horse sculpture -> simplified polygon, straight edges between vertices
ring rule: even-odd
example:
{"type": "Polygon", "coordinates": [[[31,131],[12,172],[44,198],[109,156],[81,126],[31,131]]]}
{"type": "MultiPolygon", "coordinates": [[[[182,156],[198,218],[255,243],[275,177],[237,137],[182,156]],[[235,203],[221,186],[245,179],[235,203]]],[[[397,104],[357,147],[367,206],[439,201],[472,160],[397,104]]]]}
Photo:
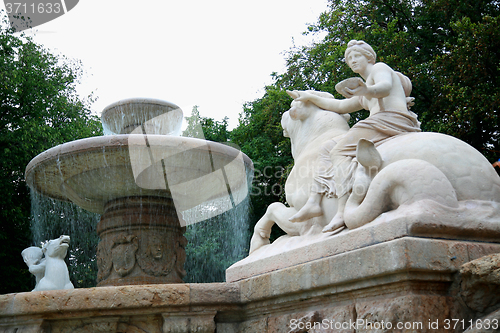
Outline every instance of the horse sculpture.
{"type": "Polygon", "coordinates": [[[69,274],[68,269],[64,260],[66,256],[69,245],[70,237],[65,235],[63,235],[56,239],[50,240],[42,246],[42,251],[45,255],[45,272],[43,277],[39,282],[34,290],[35,291],[65,289],[73,289],[74,287],[69,278],[69,274]]]}
{"type": "Polygon", "coordinates": [[[346,118],[338,114],[320,109],[311,103],[292,101],[290,110],[284,113],[281,121],[284,136],[290,138],[292,154],[295,162],[285,184],[285,191],[288,207],[277,201],[268,207],[265,214],[256,224],[250,246],[250,253],[268,243],[272,226],[276,224],[288,234],[294,236],[304,235],[308,233],[320,233],[322,229],[336,213],[336,198],[325,198],[321,204],[325,215],[302,222],[290,222],[289,218],[298,212],[307,201],[314,175],[314,171],[318,164],[318,156],[324,142],[332,139],[339,138],[349,130],[346,118]]]}
{"type": "MultiPolygon", "coordinates": [[[[396,136],[386,141],[376,148],[369,141],[363,140],[358,144],[357,154],[358,164],[353,191],[346,205],[345,214],[345,223],[348,229],[358,228],[381,217],[388,218],[411,206],[404,214],[417,214],[425,210],[422,205],[430,205],[442,212],[451,214],[458,224],[476,219],[487,219],[487,222],[500,223],[498,216],[500,209],[500,179],[491,165],[484,156],[471,146],[451,136],[435,133],[410,133],[396,136]]],[[[346,119],[338,114],[320,109],[312,103],[293,101],[290,110],[283,114],[282,121],[285,136],[290,136],[294,166],[285,184],[286,199],[289,207],[279,203],[274,203],[269,206],[265,214],[256,224],[250,246],[250,253],[268,244],[271,228],[275,223],[290,236],[301,236],[321,233],[322,229],[335,214],[337,207],[335,198],[323,198],[322,205],[323,215],[303,222],[290,222],[289,218],[304,206],[308,197],[315,170],[320,162],[318,158],[322,149],[327,149],[349,130],[346,119]]]]}

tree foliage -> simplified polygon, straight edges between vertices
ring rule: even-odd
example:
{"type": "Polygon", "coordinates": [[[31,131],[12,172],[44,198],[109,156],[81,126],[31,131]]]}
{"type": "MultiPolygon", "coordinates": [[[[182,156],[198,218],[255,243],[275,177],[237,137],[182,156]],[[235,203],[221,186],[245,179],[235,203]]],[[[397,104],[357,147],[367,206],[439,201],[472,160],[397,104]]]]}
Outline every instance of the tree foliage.
{"type": "Polygon", "coordinates": [[[56,145],[76,139],[101,134],[100,122],[90,114],[89,104],[91,100],[82,100],[77,95],[75,89],[82,72],[80,63],[52,54],[41,46],[36,44],[29,37],[15,35],[4,17],[0,30],[0,184],[3,194],[0,200],[0,260],[2,264],[2,278],[4,282],[0,287],[0,293],[4,293],[30,290],[32,279],[20,255],[22,249],[31,245],[30,222],[30,195],[24,179],[24,169],[31,159],[43,151],[56,145]]]}
{"type": "MultiPolygon", "coordinates": [[[[378,55],[378,61],[385,62],[411,79],[414,87],[412,96],[416,97],[416,105],[412,108],[419,116],[423,130],[440,132],[452,135],[467,142],[483,153],[492,161],[499,152],[499,127],[498,110],[500,102],[499,83],[500,31],[498,27],[500,5],[499,1],[445,0],[424,1],[404,0],[377,0],[355,1],[331,0],[328,11],[321,14],[316,25],[309,26],[309,33],[325,33],[324,39],[319,43],[291,50],[288,55],[286,72],[278,76],[275,85],[280,88],[313,89],[335,93],[334,84],[353,75],[343,61],[346,44],[350,39],[361,39],[372,45],[378,55]]],[[[354,121],[362,118],[366,115],[355,115],[354,121]]]]}
{"type": "Polygon", "coordinates": [[[217,121],[212,118],[206,117],[202,117],[198,109],[198,106],[194,106],[191,113],[191,116],[185,117],[187,124],[186,128],[183,132],[183,136],[205,139],[211,141],[224,143],[230,141],[230,132],[228,129],[228,118],[226,117],[221,121],[217,121]]]}

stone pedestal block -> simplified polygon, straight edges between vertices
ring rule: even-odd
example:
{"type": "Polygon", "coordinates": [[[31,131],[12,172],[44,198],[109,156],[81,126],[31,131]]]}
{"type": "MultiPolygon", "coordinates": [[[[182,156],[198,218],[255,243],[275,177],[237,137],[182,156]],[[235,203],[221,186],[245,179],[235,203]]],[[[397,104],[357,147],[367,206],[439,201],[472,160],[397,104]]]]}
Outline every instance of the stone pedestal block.
{"type": "MultiPolygon", "coordinates": [[[[300,263],[263,273],[257,273],[234,282],[205,284],[166,284],[119,286],[0,295],[0,332],[17,332],[56,333],[77,332],[218,333],[313,333],[340,332],[344,333],[375,332],[462,333],[476,319],[464,301],[457,285],[459,270],[466,263],[483,256],[500,252],[500,244],[496,243],[403,236],[350,249],[348,245],[337,243],[338,247],[344,250],[300,263]]],[[[492,324],[499,314],[494,311],[489,318],[492,324]]],[[[466,332],[493,332],[496,330],[470,330],[466,332]]],[[[255,263],[247,267],[257,267],[255,263]]],[[[335,248],[331,243],[329,249],[335,248]]]]}
{"type": "Polygon", "coordinates": [[[183,235],[185,229],[180,226],[179,220],[172,200],[158,197],[127,197],[109,202],[105,207],[105,211],[97,227],[97,231],[100,238],[97,255],[98,265],[98,286],[151,284],[160,283],[181,283],[185,273],[183,267],[185,260],[185,248],[187,241],[183,235]]]}
{"type": "MultiPolygon", "coordinates": [[[[285,333],[316,332],[464,332],[473,321],[473,314],[460,297],[455,281],[456,275],[462,265],[476,258],[492,253],[500,252],[500,244],[412,237],[408,236],[345,251],[350,245],[337,243],[337,249],[345,249],[335,254],[317,258],[309,257],[309,261],[293,265],[293,251],[289,252],[289,266],[263,273],[253,270],[246,271],[251,277],[239,279],[242,301],[245,305],[246,319],[239,324],[237,332],[281,332],[285,333]]],[[[261,270],[268,270],[273,260],[271,255],[267,260],[261,260],[261,270]]],[[[287,254],[283,252],[274,263],[285,265],[287,254]]],[[[248,263],[247,268],[257,269],[259,261],[248,263]]],[[[238,267],[239,274],[244,274],[246,264],[238,267]]],[[[312,253],[303,251],[305,258],[312,253]]],[[[336,248],[331,243],[329,249],[336,248]]],[[[325,247],[316,251],[325,251],[325,247]]]]}

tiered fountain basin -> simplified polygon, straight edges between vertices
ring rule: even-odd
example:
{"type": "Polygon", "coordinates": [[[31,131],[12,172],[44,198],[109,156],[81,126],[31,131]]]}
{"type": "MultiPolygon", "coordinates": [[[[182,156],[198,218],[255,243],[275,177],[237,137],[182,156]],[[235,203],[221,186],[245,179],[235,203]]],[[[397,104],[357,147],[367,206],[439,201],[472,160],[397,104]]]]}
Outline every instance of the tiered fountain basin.
{"type": "Polygon", "coordinates": [[[98,286],[182,282],[186,240],[183,235],[185,225],[234,207],[248,195],[247,173],[252,167],[251,160],[240,151],[227,145],[199,139],[175,136],[180,130],[182,111],[172,103],[156,100],[132,99],[115,103],[104,110],[102,116],[104,127],[114,133],[129,133],[88,138],[66,143],[47,150],[33,159],[26,168],[26,181],[34,190],[57,200],[70,201],[85,209],[103,215],[96,229],[101,240],[98,247],[98,286]],[[187,221],[182,218],[182,212],[193,211],[206,212],[197,219],[187,221]]]}

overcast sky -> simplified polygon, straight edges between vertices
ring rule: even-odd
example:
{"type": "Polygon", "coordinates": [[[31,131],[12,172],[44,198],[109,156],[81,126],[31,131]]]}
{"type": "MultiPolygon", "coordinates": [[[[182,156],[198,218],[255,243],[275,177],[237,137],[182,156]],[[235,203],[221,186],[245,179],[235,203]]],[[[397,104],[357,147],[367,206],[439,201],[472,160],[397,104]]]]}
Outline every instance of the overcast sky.
{"type": "Polygon", "coordinates": [[[34,28],[34,40],[53,51],[82,61],[86,73],[78,90],[83,97],[93,91],[98,100],[91,107],[98,116],[104,107],[121,99],[135,97],[151,97],[173,102],[182,108],[185,116],[189,115],[194,105],[199,105],[200,115],[220,120],[227,115],[230,119],[230,128],[235,127],[244,102],[251,101],[262,96],[264,86],[271,82],[270,73],[284,71],[284,52],[295,44],[302,45],[310,42],[313,37],[303,37],[302,32],[306,30],[308,23],[315,23],[320,13],[327,9],[327,0],[263,0],[241,1],[232,0],[194,1],[144,0],[140,1],[120,0],[80,0],[76,7],[63,16],[34,28]]]}

